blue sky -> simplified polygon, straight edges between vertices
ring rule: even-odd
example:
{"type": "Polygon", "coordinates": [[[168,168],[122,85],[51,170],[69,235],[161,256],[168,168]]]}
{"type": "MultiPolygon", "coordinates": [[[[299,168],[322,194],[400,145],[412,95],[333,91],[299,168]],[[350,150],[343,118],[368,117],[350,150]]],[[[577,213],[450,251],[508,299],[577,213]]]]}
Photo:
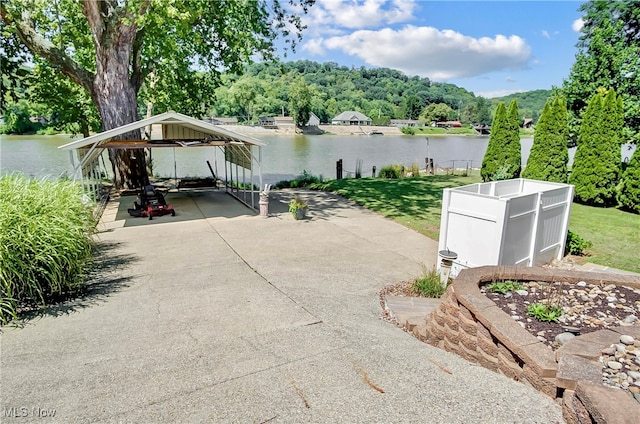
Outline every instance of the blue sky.
{"type": "Polygon", "coordinates": [[[392,0],[317,0],[304,19],[307,28],[303,33],[303,39],[295,54],[288,53],[286,60],[308,59],[318,62],[335,62],[344,66],[386,67],[400,70],[408,75],[418,75],[436,81],[453,83],[484,97],[497,97],[515,92],[544,89],[560,86],[569,73],[577,52],[581,14],[578,10],[583,1],[462,1],[392,0]]]}

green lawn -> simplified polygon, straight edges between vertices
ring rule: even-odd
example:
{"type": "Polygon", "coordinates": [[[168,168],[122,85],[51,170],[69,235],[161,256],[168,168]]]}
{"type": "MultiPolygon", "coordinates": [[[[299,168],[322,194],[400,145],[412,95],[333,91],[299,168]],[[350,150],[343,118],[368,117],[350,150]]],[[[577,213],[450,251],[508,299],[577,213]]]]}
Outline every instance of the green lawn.
{"type": "Polygon", "coordinates": [[[576,233],[584,239],[593,243],[593,247],[588,250],[589,256],[585,257],[584,261],[640,273],[640,215],[634,214],[611,208],[597,208],[574,203],[571,211],[569,227],[571,231],[576,233]]]}
{"type": "Polygon", "coordinates": [[[439,232],[443,189],[453,187],[480,182],[480,177],[476,175],[468,177],[445,175],[437,175],[428,177],[393,179],[373,178],[332,180],[319,185],[321,189],[334,192],[348,198],[369,209],[373,210],[429,237],[437,240],[439,232]]]}
{"type": "MultiPolygon", "coordinates": [[[[478,174],[469,177],[445,175],[437,175],[417,178],[405,178],[397,180],[373,178],[332,180],[317,185],[316,188],[335,192],[423,234],[438,241],[441,211],[442,189],[480,182],[478,174]]],[[[590,262],[640,273],[640,215],[623,212],[618,209],[589,207],[573,203],[569,228],[584,239],[593,243],[593,247],[588,250],[589,255],[583,258],[583,262],[590,262]]]]}

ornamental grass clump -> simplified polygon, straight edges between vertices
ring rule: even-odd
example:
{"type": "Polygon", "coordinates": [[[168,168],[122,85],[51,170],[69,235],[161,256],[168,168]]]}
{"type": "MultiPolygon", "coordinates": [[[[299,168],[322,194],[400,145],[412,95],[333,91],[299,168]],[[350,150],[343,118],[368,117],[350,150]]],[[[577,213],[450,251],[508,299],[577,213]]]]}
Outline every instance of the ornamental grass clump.
{"type": "Polygon", "coordinates": [[[417,295],[417,296],[433,298],[440,298],[446,291],[447,287],[442,285],[441,279],[440,275],[436,269],[432,268],[427,271],[426,267],[423,271],[423,276],[414,280],[411,286],[411,291],[417,295]]]}
{"type": "Polygon", "coordinates": [[[21,175],[0,176],[0,323],[4,324],[18,317],[19,310],[36,307],[44,308],[58,296],[78,290],[84,285],[84,276],[91,262],[94,245],[93,236],[96,222],[93,216],[93,203],[85,200],[79,185],[70,181],[31,180],[21,175]]]}

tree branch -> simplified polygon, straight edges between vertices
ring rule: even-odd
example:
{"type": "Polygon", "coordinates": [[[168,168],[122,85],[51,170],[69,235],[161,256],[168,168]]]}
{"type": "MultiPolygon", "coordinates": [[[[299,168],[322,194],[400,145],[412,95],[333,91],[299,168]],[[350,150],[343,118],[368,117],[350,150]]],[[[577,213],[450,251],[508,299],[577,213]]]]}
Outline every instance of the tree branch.
{"type": "Polygon", "coordinates": [[[93,38],[94,43],[97,51],[102,43],[103,34],[105,29],[103,20],[101,6],[106,6],[106,3],[90,0],[84,0],[82,4],[82,9],[86,19],[87,19],[93,38]]]}
{"type": "Polygon", "coordinates": [[[16,33],[24,45],[34,54],[42,57],[48,60],[54,68],[66,75],[76,83],[86,89],[88,93],[92,93],[93,89],[93,83],[95,75],[91,72],[85,69],[72,59],[62,50],[36,32],[36,31],[29,23],[29,17],[23,15],[22,19],[17,19],[8,12],[3,4],[0,2],[0,15],[3,21],[7,24],[12,24],[16,33]]]}
{"type": "MultiPolygon", "coordinates": [[[[132,59],[131,82],[136,92],[138,92],[143,82],[151,71],[149,67],[143,69],[142,58],[142,50],[144,46],[144,41],[146,33],[146,29],[142,28],[136,32],[133,44],[132,59]]],[[[140,4],[138,11],[138,16],[142,16],[147,12],[150,5],[150,0],[146,0],[140,4]]]]}

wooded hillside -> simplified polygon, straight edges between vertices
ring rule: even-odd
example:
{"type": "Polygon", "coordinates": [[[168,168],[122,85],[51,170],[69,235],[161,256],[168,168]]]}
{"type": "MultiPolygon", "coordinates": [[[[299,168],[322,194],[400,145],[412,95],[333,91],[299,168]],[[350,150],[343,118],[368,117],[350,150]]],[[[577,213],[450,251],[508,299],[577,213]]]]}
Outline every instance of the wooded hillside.
{"type": "MultiPolygon", "coordinates": [[[[321,63],[303,60],[292,62],[269,64],[262,63],[249,65],[242,76],[226,74],[222,79],[223,84],[216,92],[216,97],[207,114],[221,116],[237,116],[239,120],[254,121],[260,116],[269,115],[291,114],[292,105],[289,93],[290,86],[301,78],[308,88],[311,96],[311,110],[324,122],[328,122],[342,111],[353,110],[361,112],[373,119],[375,124],[384,125],[391,119],[421,119],[427,121],[459,120],[464,124],[482,123],[490,124],[497,101],[484,99],[465,89],[452,84],[435,82],[416,76],[410,77],[399,71],[387,68],[351,68],[331,62],[321,63]]],[[[549,91],[537,90],[533,96],[527,96],[525,92],[516,94],[524,116],[539,116],[549,91]]]]}

